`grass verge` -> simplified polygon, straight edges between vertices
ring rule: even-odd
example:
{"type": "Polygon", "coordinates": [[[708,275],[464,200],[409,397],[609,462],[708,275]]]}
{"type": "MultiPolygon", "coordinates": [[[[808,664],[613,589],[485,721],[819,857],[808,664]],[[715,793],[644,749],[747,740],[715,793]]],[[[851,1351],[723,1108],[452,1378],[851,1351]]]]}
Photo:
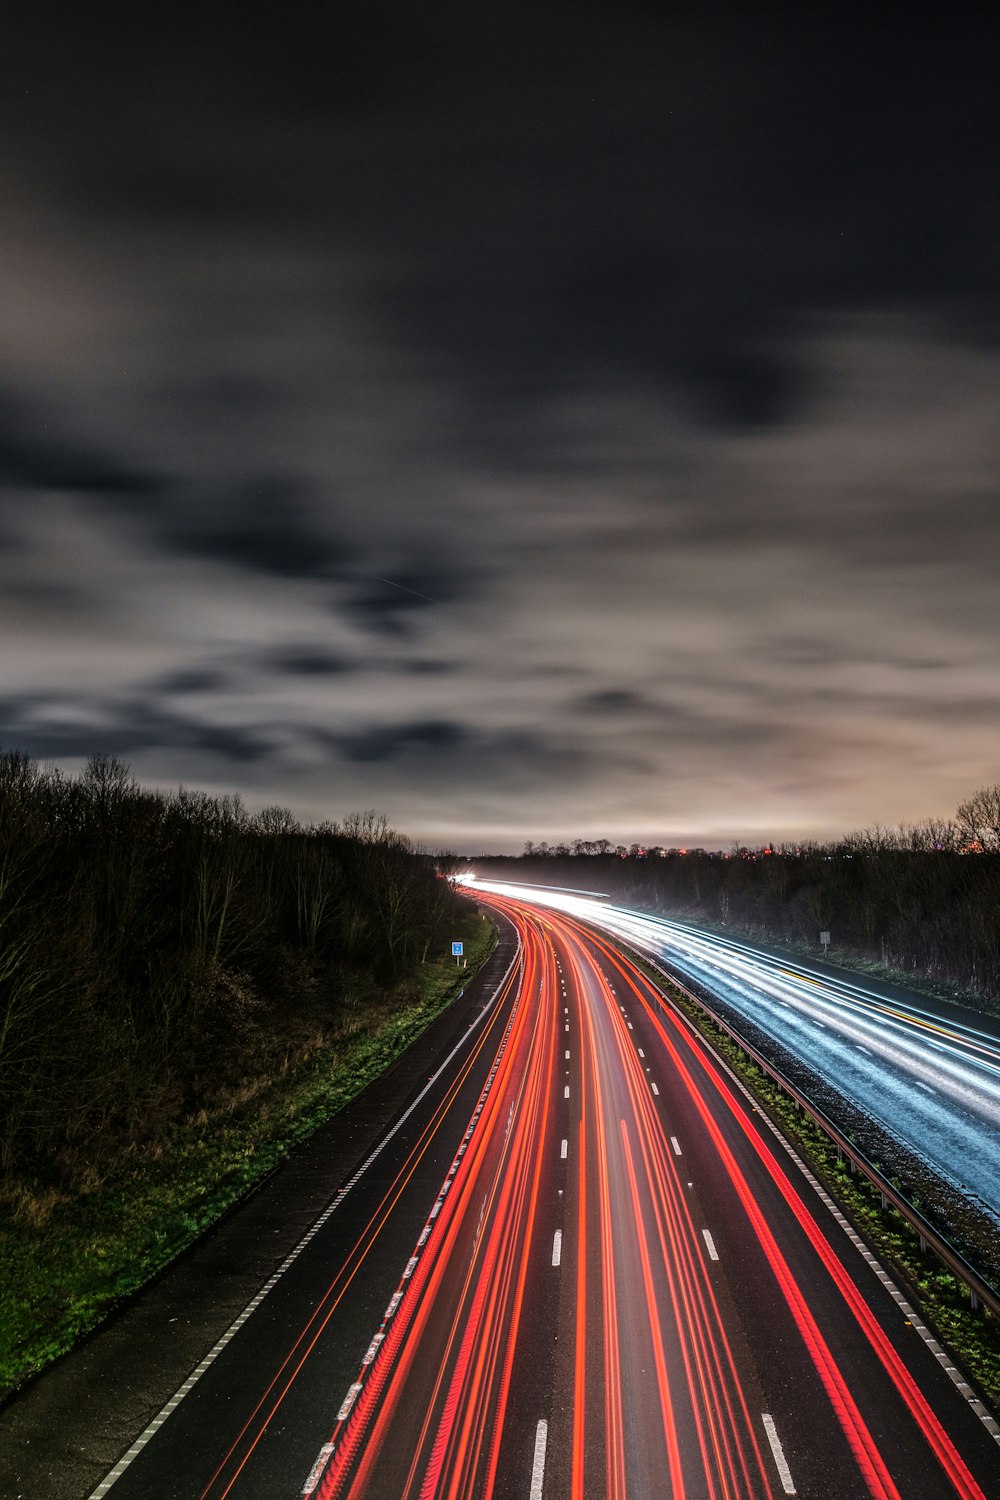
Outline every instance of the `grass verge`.
{"type": "Polygon", "coordinates": [[[905,1288],[909,1298],[993,1410],[1000,1416],[1000,1326],[984,1308],[972,1309],[967,1292],[954,1275],[929,1251],[922,1251],[918,1234],[892,1206],[883,1209],[879,1190],[864,1177],[852,1175],[848,1162],[838,1157],[836,1146],[824,1130],[799,1111],[788,1094],[744,1052],[738,1043],[637,953],[626,949],[630,958],[660,992],[688,1018],[703,1037],[733,1070],[820,1180],[859,1233],[905,1288]]]}
{"type": "Polygon", "coordinates": [[[493,949],[496,930],[476,912],[464,920],[460,933],[468,966],[459,970],[450,955],[426,962],[406,1003],[383,1008],[352,1035],[340,1038],[239,1098],[227,1098],[178,1123],[155,1149],[112,1163],[96,1182],[46,1204],[44,1197],[7,1206],[0,1220],[0,1399],[74,1345],[101,1322],[118,1303],[147,1283],[275,1168],[295,1145],[302,1142],[384,1071],[456,997],[493,949]]]}

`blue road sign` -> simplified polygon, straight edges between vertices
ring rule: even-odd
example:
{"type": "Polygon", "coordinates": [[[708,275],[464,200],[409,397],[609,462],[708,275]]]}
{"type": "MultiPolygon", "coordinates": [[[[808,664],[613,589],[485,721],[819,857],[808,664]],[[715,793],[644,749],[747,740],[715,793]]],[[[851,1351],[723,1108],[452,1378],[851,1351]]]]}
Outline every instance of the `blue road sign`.
{"type": "Polygon", "coordinates": [[[460,941],[453,941],[451,947],[452,955],[457,957],[463,955],[464,951],[464,944],[460,941]]]}

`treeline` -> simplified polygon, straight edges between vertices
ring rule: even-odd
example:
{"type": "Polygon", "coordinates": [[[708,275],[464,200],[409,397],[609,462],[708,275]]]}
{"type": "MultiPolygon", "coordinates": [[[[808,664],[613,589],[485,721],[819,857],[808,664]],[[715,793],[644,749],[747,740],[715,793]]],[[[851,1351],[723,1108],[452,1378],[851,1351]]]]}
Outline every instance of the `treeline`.
{"type": "Polygon", "coordinates": [[[495,878],[575,887],[608,893],[616,902],[684,920],[729,926],[779,943],[803,943],[818,949],[820,931],[831,932],[832,947],[996,1000],[1000,998],[1000,787],[988,787],[961,804],[954,819],[863,830],[831,843],[733,848],[725,852],[671,849],[580,840],[553,848],[529,842],[522,856],[474,860],[474,869],[495,878]]]}
{"type": "Polygon", "coordinates": [[[77,778],[40,767],[19,753],[0,755],[0,1177],[38,1170],[77,1172],[82,1156],[150,1142],[201,1107],[359,1027],[404,993],[422,959],[440,952],[455,923],[459,899],[432,860],[371,812],[316,827],[300,827],[286,809],[272,808],[252,817],[236,797],[181,790],[168,795],[141,789],[121,763],[97,756],[77,778]]]}

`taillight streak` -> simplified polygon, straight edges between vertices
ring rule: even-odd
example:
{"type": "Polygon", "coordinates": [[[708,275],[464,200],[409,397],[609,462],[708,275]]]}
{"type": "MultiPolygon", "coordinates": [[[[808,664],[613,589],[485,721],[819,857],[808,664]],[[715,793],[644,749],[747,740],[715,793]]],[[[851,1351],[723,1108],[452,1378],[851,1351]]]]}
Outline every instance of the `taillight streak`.
{"type": "Polygon", "coordinates": [[[403,1194],[494,1031],[516,979],[516,970],[498,997],[492,1015],[422,1131],[404,1163],[312,1313],[201,1494],[200,1500],[225,1500],[246,1465],[361,1268],[367,1256],[403,1194]]]}
{"type": "MultiPolygon", "coordinates": [[[[366,1491],[446,1281],[452,1285],[463,1256],[467,1256],[459,1294],[449,1299],[453,1308],[441,1371],[423,1405],[422,1427],[403,1493],[457,1497],[465,1494],[488,1495],[494,1485],[497,1453],[509,1391],[511,1363],[518,1333],[538,1196],[539,1171],[537,1143],[547,1130],[554,1061],[553,975],[549,973],[543,1004],[519,1004],[496,1076],[436,1224],[363,1391],[342,1430],[333,1430],[334,1449],[317,1493],[319,1500],[331,1500],[348,1481],[350,1497],[366,1491]],[[485,1210],[470,1261],[465,1250],[473,1213],[479,1215],[486,1173],[488,1187],[485,1210]]],[[[521,997],[531,994],[540,981],[539,945],[522,922],[526,958],[521,997]]]]}
{"type": "MultiPolygon", "coordinates": [[[[821,1361],[839,1391],[840,1386],[833,1373],[833,1362],[739,1168],[691,1071],[679,1053],[681,1042],[705,1069],[719,1096],[772,1179],[864,1333],[952,1484],[963,1500],[986,1500],[981,1490],[914,1379],[872,1313],[860,1291],[785,1174],[737,1102],[719,1068],[705,1053],[695,1050],[687,1030],[676,1018],[669,1017],[678,1041],[671,1038],[659,1013],[659,999],[639,971],[598,940],[598,944],[629,984],[647,1012],[715,1144],[783,1289],[790,1288],[792,1299],[813,1329],[807,1341],[814,1362],[821,1361]]],[[[833,1402],[874,1495],[898,1495],[897,1491],[848,1392],[845,1398],[833,1402]]],[[[802,1330],[807,1325],[795,1314],[802,1330]]]]}

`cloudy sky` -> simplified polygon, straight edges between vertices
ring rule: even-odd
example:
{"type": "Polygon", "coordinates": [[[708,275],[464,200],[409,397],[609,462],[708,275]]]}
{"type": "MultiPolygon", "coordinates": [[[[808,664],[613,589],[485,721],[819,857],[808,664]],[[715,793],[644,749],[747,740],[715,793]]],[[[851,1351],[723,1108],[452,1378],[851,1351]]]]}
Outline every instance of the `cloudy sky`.
{"type": "Polygon", "coordinates": [[[252,808],[279,801],[310,820],[374,806],[416,838],[470,852],[575,836],[713,845],[817,835],[951,811],[976,786],[1000,780],[1000,212],[995,24],[956,15],[923,28],[912,8],[869,26],[839,10],[669,7],[658,0],[244,4],[27,7],[5,20],[0,100],[0,743],[72,769],[97,750],[121,756],[144,782],[241,791],[252,808]]]}

